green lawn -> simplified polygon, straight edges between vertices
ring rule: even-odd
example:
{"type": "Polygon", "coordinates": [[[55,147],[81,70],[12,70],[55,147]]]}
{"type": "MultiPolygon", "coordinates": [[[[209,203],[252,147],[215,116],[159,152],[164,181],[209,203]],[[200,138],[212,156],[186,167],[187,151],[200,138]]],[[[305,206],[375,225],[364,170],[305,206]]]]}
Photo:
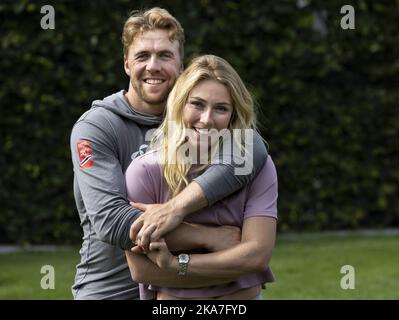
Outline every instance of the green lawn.
{"type": "Polygon", "coordinates": [[[290,240],[278,239],[273,255],[271,265],[277,281],[269,286],[264,292],[264,299],[399,299],[399,236],[362,236],[332,237],[319,237],[319,239],[306,240],[302,239],[290,240]],[[346,275],[340,272],[343,265],[352,265],[355,272],[355,289],[341,289],[341,278],[346,275]]]}
{"type": "Polygon", "coordinates": [[[78,248],[68,250],[64,249],[57,252],[28,252],[20,253],[0,254],[0,299],[72,299],[71,289],[75,273],[75,267],[79,260],[78,248]],[[42,278],[49,274],[47,273],[41,273],[41,268],[45,265],[50,265],[54,267],[55,283],[54,289],[41,289],[41,283],[42,278]]]}
{"type": "MultiPolygon", "coordinates": [[[[332,236],[327,237],[321,236],[314,239],[304,239],[300,236],[293,239],[279,237],[274,251],[271,265],[277,281],[269,286],[264,292],[264,299],[399,299],[399,236],[351,236],[344,237],[332,236]],[[355,273],[355,289],[342,289],[340,285],[343,276],[340,272],[342,265],[350,265],[354,267],[355,273]]],[[[30,252],[7,254],[0,254],[0,299],[71,299],[70,287],[73,281],[76,265],[79,258],[77,248],[55,252],[30,252]],[[55,272],[55,289],[42,290],[40,283],[43,276],[40,272],[42,265],[53,265],[55,272]]]]}

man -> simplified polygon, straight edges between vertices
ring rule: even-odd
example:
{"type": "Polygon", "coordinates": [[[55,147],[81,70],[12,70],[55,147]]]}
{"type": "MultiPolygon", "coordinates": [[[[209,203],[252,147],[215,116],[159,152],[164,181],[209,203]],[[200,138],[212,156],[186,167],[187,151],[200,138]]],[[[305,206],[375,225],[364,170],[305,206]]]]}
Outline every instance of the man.
{"type": "MultiPolygon", "coordinates": [[[[141,217],[133,228],[132,224],[140,217],[141,212],[127,203],[124,174],[133,157],[144,150],[149,137],[145,136],[160,124],[168,95],[183,67],[184,32],[178,21],[165,10],[158,8],[154,8],[143,13],[137,12],[126,21],[123,32],[124,58],[125,73],[130,77],[128,92],[120,91],[101,100],[94,101],[91,109],[84,113],[73,127],[71,135],[71,150],[74,169],[74,192],[83,230],[83,242],[80,252],[81,260],[77,267],[77,272],[72,290],[75,299],[139,299],[138,285],[132,281],[126,260],[124,250],[131,250],[132,244],[129,233],[132,239],[146,221],[141,217]]],[[[234,176],[234,167],[230,165],[213,165],[177,196],[164,204],[142,208],[151,219],[146,225],[145,234],[140,236],[148,239],[155,230],[160,236],[172,230],[165,239],[172,244],[185,243],[194,247],[200,243],[211,250],[219,250],[232,245],[237,237],[237,231],[227,227],[212,228],[210,227],[181,224],[182,218],[187,214],[223,198],[237,190],[250,180],[263,165],[266,158],[266,149],[262,143],[256,143],[254,152],[256,167],[251,175],[243,176],[234,176]],[[212,232],[215,236],[212,243],[205,243],[201,235],[212,232]]]]}

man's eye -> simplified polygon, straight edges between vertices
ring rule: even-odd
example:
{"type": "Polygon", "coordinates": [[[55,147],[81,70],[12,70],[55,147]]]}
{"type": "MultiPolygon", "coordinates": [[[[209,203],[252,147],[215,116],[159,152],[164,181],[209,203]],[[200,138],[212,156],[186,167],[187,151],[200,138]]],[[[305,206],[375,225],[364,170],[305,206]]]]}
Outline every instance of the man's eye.
{"type": "Polygon", "coordinates": [[[139,61],[143,61],[147,59],[147,55],[143,55],[145,54],[137,56],[136,55],[136,60],[139,61]]]}
{"type": "Polygon", "coordinates": [[[161,57],[163,59],[171,59],[172,57],[173,56],[169,53],[164,53],[166,54],[162,54],[161,57]]]}

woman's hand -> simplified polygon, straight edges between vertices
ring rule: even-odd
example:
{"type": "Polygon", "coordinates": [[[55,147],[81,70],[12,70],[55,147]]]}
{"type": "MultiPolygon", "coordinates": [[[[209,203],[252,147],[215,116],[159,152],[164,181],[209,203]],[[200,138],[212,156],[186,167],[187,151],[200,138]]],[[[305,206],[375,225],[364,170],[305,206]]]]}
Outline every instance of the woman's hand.
{"type": "Polygon", "coordinates": [[[164,239],[162,238],[157,242],[151,242],[149,246],[149,250],[147,253],[147,257],[160,268],[163,269],[173,269],[176,265],[177,267],[177,260],[175,256],[170,252],[164,239]]]}

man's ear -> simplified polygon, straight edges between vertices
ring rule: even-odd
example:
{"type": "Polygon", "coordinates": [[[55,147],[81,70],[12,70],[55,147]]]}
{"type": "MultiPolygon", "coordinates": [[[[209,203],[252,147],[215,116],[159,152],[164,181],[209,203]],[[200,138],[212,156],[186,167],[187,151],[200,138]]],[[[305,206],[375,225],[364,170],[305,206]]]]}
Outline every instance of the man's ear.
{"type": "Polygon", "coordinates": [[[127,58],[128,57],[124,56],[124,65],[125,73],[130,77],[131,72],[130,69],[127,58]]]}

